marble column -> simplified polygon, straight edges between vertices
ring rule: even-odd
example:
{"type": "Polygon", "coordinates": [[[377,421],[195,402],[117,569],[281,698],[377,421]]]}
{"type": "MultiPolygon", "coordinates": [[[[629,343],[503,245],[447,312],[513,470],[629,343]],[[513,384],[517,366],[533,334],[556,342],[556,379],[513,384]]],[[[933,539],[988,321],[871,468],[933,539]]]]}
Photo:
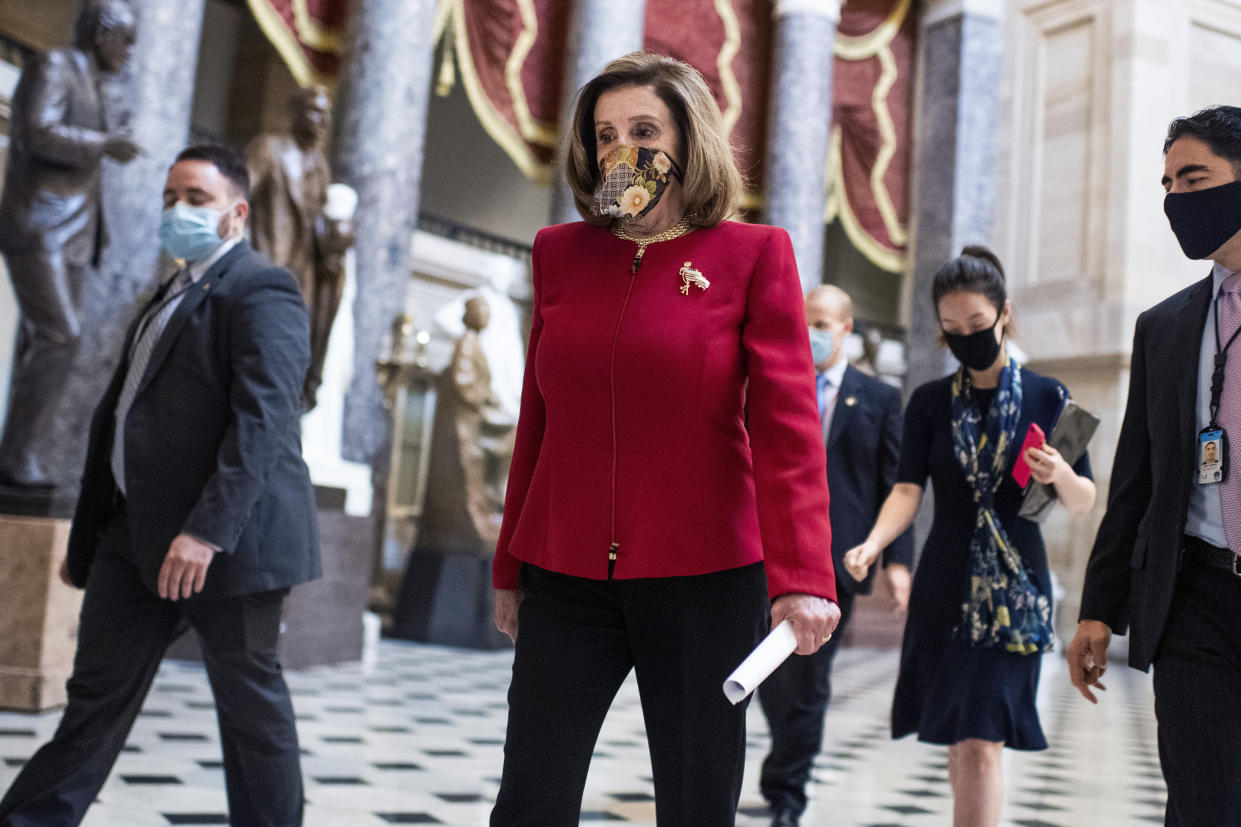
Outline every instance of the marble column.
{"type": "Polygon", "coordinates": [[[108,239],[98,271],[91,274],[83,288],[82,305],[83,337],[74,370],[75,377],[60,405],[55,427],[59,452],[50,463],[55,477],[67,487],[75,486],[82,470],[89,420],[119,360],[123,336],[141,300],[157,287],[159,254],[157,231],[162,210],[162,190],[170,164],[187,142],[205,0],[130,0],[138,16],[137,38],[129,60],[122,72],[107,81],[104,87],[109,123],[128,130],[144,152],[124,166],[105,159],[103,175],[103,200],[108,239]]]}
{"type": "Polygon", "coordinates": [[[395,315],[404,312],[407,288],[411,275],[411,247],[417,223],[428,103],[431,82],[434,0],[362,0],[351,8],[350,47],[337,97],[334,175],[357,190],[359,200],[356,218],[356,296],[353,313],[354,333],[353,374],[345,401],[342,452],[346,460],[373,463],[376,481],[383,479],[387,469],[390,428],[374,366],[395,315]]]}
{"type": "MultiPolygon", "coordinates": [[[[574,3],[569,34],[564,86],[561,99],[560,136],[565,135],[570,127],[577,93],[588,82],[611,60],[642,48],[644,41],[645,15],[645,0],[618,3],[613,0],[579,0],[574,3]]],[[[552,198],[551,223],[560,223],[581,220],[564,176],[564,156],[558,149],[552,175],[552,198]]]]}
{"type": "Polygon", "coordinates": [[[930,284],[937,270],[969,243],[991,244],[995,224],[997,173],[997,118],[1003,42],[1003,0],[933,0],[922,7],[919,32],[921,93],[917,103],[912,211],[913,240],[908,285],[910,303],[907,390],[948,373],[957,365],[948,352],[938,346],[939,328],[930,297],[930,284]]]}
{"type": "Polygon", "coordinates": [[[832,94],[833,47],[840,16],[841,0],[776,0],[773,11],[776,20],[772,88],[770,100],[764,178],[766,222],[786,229],[791,237],[804,290],[822,284],[825,231],[826,171],[830,141],[832,94]]]}

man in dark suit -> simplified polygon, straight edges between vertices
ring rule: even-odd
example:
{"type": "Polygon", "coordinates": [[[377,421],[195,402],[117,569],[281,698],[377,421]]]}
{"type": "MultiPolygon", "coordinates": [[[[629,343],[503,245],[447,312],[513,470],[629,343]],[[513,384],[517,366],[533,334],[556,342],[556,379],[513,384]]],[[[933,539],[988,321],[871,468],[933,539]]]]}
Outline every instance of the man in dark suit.
{"type": "Polygon", "coordinates": [[[0,803],[0,826],[78,824],[109,773],[171,640],[188,626],[198,631],[218,711],[231,822],[240,825],[293,825],[302,821],[302,787],[293,710],[276,654],[282,602],[290,587],[320,575],[312,486],[300,450],[301,387],[309,359],[308,317],[293,277],[253,251],[243,237],[249,180],[241,154],[218,147],[192,147],[179,154],[168,175],[159,237],[166,251],[186,263],[153,297],[127,334],[121,362],[92,420],[85,470],[62,577],[85,590],[74,671],[68,683],[68,705],[53,739],[32,757],[0,803]]]}
{"type": "MultiPolygon", "coordinates": [[[[805,787],[822,740],[824,718],[830,697],[830,669],[856,595],[870,593],[874,570],[863,583],[850,577],[842,560],[845,552],[866,538],[895,480],[901,432],[901,406],[899,390],[848,365],[842,351],[845,338],[853,329],[852,303],[848,295],[835,286],[819,286],[807,293],[805,306],[812,347],[827,460],[833,559],[838,578],[841,620],[832,638],[813,655],[790,658],[759,687],[759,700],[771,729],[772,748],[763,765],[760,787],[773,812],[773,827],[796,826],[806,806],[805,787]]],[[[908,601],[913,547],[911,534],[906,532],[884,552],[885,571],[900,611],[908,601]]]]}
{"type": "Polygon", "coordinates": [[[1127,405],[1113,468],[1109,501],[1087,568],[1078,630],[1066,653],[1072,682],[1091,703],[1104,671],[1111,634],[1130,631],[1129,665],[1145,671],[1153,664],[1160,759],[1168,790],[1167,825],[1241,824],[1241,764],[1235,755],[1241,736],[1241,480],[1241,347],[1233,339],[1241,325],[1241,154],[1241,107],[1215,107],[1172,121],[1165,143],[1164,209],[1186,256],[1215,262],[1210,275],[1141,314],[1136,322],[1127,405]],[[1218,441],[1224,460],[1223,482],[1217,481],[1203,446],[1218,441]]]}
{"type": "Polygon", "coordinates": [[[97,259],[104,238],[99,167],[104,156],[128,163],[139,150],[126,136],[108,131],[99,85],[101,74],[117,73],[125,63],[135,36],[136,17],[125,0],[89,0],[78,18],[74,46],[37,55],[23,70],[12,100],[11,146],[0,209],[0,244],[21,313],[21,329],[4,432],[0,442],[0,484],[28,487],[50,487],[56,483],[46,465],[53,435],[52,418],[68,381],[80,336],[79,299],[85,272],[97,259]]]}

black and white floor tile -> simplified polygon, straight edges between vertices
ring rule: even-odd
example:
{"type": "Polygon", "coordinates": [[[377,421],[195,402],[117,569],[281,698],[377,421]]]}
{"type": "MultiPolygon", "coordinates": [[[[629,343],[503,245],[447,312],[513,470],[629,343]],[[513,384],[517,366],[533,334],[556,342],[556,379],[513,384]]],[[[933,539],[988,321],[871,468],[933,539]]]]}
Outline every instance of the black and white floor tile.
{"type": "MultiPolygon", "coordinates": [[[[379,827],[402,824],[484,825],[498,787],[511,652],[474,652],[384,641],[371,668],[355,664],[289,673],[302,747],[309,827],[379,827]]],[[[1039,707],[1052,749],[1038,753],[1006,752],[1005,827],[1104,827],[1161,823],[1165,794],[1157,758],[1149,676],[1116,666],[1109,672],[1108,693],[1095,708],[1069,687],[1063,661],[1055,654],[1045,657],[1039,707]]],[[[847,649],[837,658],[824,750],[818,760],[804,825],[949,825],[952,806],[945,749],[888,737],[887,717],[897,660],[895,651],[847,649]]],[[[86,827],[228,824],[213,703],[202,669],[194,665],[166,662],[113,773],[84,822],[86,827]]],[[[582,824],[655,824],[647,749],[636,685],[631,677],[616,700],[599,739],[584,799],[582,824]]],[[[59,715],[0,713],[0,789],[7,788],[23,762],[54,729],[59,715]]],[[[758,767],[767,746],[766,725],[755,703],[750,710],[750,749],[738,825],[767,825],[769,817],[757,790],[758,767]]]]}

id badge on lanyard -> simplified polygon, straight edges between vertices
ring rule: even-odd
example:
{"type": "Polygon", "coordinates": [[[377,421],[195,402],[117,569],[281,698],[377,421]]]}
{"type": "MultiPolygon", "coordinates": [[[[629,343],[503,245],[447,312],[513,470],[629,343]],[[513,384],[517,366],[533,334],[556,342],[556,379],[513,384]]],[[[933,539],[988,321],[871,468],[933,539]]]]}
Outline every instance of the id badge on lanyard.
{"type": "Polygon", "coordinates": [[[1199,485],[1217,484],[1226,480],[1229,469],[1229,445],[1228,434],[1218,423],[1217,418],[1223,390],[1228,351],[1241,329],[1234,332],[1228,342],[1221,347],[1218,319],[1218,295],[1215,300],[1214,325],[1217,350],[1215,354],[1210,393],[1210,420],[1206,428],[1199,432],[1197,450],[1197,481],[1199,485]]]}

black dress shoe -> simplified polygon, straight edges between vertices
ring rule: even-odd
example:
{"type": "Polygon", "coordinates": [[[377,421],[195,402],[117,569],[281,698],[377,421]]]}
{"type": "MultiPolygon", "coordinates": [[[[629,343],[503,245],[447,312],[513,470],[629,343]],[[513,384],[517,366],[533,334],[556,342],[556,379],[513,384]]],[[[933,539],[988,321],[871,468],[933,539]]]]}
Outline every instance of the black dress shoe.
{"type": "Polygon", "coordinates": [[[771,827],[798,827],[800,820],[799,814],[792,809],[785,807],[773,809],[773,818],[771,823],[771,827]]]}

